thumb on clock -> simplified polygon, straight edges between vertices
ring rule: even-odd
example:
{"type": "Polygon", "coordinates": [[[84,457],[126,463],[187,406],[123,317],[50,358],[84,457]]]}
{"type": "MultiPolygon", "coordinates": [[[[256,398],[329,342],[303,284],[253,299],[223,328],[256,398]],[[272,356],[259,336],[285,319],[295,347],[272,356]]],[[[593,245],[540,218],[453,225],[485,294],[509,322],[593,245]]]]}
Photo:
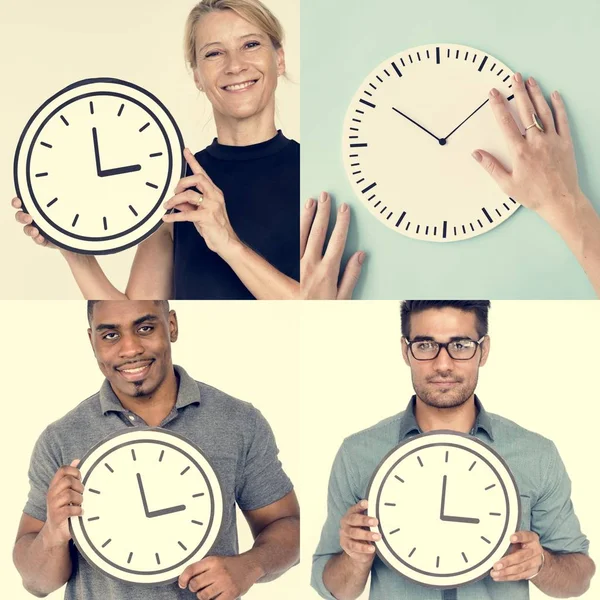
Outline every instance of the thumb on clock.
{"type": "Polygon", "coordinates": [[[510,181],[510,174],[498,160],[491,154],[481,149],[477,149],[472,153],[472,157],[483,167],[496,182],[505,193],[509,193],[508,189],[510,181]]]}

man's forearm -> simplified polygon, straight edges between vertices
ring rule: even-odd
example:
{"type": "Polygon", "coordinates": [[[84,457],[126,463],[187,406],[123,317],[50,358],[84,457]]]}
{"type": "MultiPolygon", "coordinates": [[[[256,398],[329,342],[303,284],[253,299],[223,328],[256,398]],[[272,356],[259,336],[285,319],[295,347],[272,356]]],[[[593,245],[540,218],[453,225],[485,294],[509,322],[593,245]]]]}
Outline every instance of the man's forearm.
{"type": "Polygon", "coordinates": [[[588,556],[579,553],[565,554],[555,554],[544,549],[545,563],[539,574],[531,580],[540,590],[549,596],[557,598],[567,598],[580,596],[588,590],[591,579],[595,572],[595,566],[593,562],[588,556]]]}
{"type": "Polygon", "coordinates": [[[47,539],[44,528],[38,533],[26,534],[16,542],[13,552],[14,563],[22,578],[25,589],[37,597],[44,597],[63,586],[71,576],[72,566],[68,543],[57,546],[52,546],[47,539]]]}
{"type": "Polygon", "coordinates": [[[300,533],[299,517],[285,517],[275,521],[267,526],[256,538],[252,549],[240,555],[247,558],[256,570],[258,576],[257,583],[263,583],[274,580],[299,561],[300,533]]]}
{"type": "Polygon", "coordinates": [[[72,252],[60,250],[67,263],[80,290],[85,299],[120,300],[126,300],[127,296],[114,287],[108,279],[99,264],[95,256],[84,254],[79,254],[72,252]]]}
{"type": "Polygon", "coordinates": [[[334,556],[328,561],[323,572],[323,582],[328,590],[339,600],[355,600],[363,591],[370,573],[372,562],[360,563],[355,562],[344,552],[334,556]]]}

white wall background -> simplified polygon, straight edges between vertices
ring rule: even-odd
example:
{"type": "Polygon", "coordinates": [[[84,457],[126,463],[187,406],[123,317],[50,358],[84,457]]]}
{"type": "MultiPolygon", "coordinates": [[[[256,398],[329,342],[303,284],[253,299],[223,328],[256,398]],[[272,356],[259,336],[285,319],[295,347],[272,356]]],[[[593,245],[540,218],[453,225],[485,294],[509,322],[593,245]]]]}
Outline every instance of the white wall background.
{"type": "MultiPolygon", "coordinates": [[[[210,143],[216,134],[210,104],[196,88],[183,59],[183,31],[186,18],[195,0],[104,0],[100,2],[83,2],[79,0],[33,0],[21,2],[11,0],[0,3],[0,69],[3,83],[0,98],[0,246],[2,282],[0,299],[76,299],[81,297],[65,262],[58,252],[39,247],[22,233],[22,227],[16,223],[10,201],[15,195],[12,171],[14,154],[19,137],[29,118],[46,99],[67,85],[84,78],[106,76],[129,80],[154,93],[166,106],[179,124],[186,145],[196,152],[210,143]]],[[[262,0],[280,20],[286,33],[285,49],[288,79],[280,78],[277,94],[277,125],[290,137],[300,141],[299,105],[300,87],[299,45],[299,0],[262,0]]],[[[119,289],[124,290],[135,248],[118,254],[99,258],[110,279],[119,289]]]]}
{"type": "MultiPolygon", "coordinates": [[[[12,562],[12,548],[29,487],[27,472],[33,445],[45,427],[98,390],[103,379],[91,350],[87,335],[86,307],[84,301],[38,302],[20,303],[4,301],[0,305],[6,342],[0,351],[4,377],[3,404],[4,433],[0,436],[0,451],[4,493],[0,497],[0,571],[3,575],[0,597],[13,600],[26,600],[32,598],[22,587],[20,577],[12,562]]],[[[173,302],[171,306],[178,312],[180,335],[173,347],[173,361],[183,366],[191,376],[216,387],[233,396],[250,402],[263,413],[275,433],[284,469],[299,489],[302,431],[298,426],[301,402],[297,380],[300,355],[297,342],[300,329],[297,305],[289,303],[203,302],[173,302]]],[[[304,574],[296,567],[275,581],[255,586],[245,597],[249,600],[303,600],[306,596],[304,574]]],[[[251,547],[252,539],[242,514],[238,511],[241,551],[251,547]]],[[[48,600],[61,600],[65,591],[60,590],[48,596],[48,600]]]]}
{"type": "MultiPolygon", "coordinates": [[[[556,443],[573,484],[572,499],[583,530],[590,540],[592,558],[599,561],[600,521],[598,514],[597,464],[600,453],[596,445],[600,420],[600,402],[597,341],[600,337],[600,305],[597,301],[517,302],[493,302],[490,314],[491,353],[487,364],[481,369],[477,392],[487,410],[499,414],[549,438],[556,443]]],[[[302,465],[302,561],[300,567],[308,581],[312,554],[315,550],[326,515],[326,494],[329,475],[334,456],[344,438],[404,409],[412,393],[410,374],[401,357],[399,302],[337,302],[333,303],[306,303],[302,304],[302,425],[305,448],[302,465]]],[[[589,591],[582,597],[591,600],[599,597],[600,583],[597,576],[589,591]]],[[[547,597],[531,585],[531,600],[539,600],[547,597]]],[[[318,598],[317,593],[310,589],[303,598],[318,598]]],[[[365,592],[360,600],[369,598],[365,592]]]]}

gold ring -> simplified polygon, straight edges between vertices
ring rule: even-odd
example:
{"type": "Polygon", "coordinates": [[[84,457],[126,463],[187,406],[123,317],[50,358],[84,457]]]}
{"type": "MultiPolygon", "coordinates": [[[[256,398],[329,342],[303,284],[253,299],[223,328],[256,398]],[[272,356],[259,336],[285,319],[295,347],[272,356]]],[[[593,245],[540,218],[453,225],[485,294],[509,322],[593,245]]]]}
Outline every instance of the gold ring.
{"type": "Polygon", "coordinates": [[[525,132],[526,131],[534,127],[536,127],[541,133],[545,132],[545,130],[541,122],[535,112],[531,113],[533,123],[525,128],[525,132]]]}

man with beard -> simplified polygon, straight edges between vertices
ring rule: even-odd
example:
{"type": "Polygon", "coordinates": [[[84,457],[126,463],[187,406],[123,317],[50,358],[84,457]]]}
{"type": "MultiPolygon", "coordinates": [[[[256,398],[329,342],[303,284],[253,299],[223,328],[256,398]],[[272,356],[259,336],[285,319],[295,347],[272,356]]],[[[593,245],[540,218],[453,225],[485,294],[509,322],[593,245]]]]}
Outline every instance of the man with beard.
{"type": "Polygon", "coordinates": [[[588,555],[588,541],[582,533],[570,499],[570,482],[556,448],[552,442],[500,416],[486,412],[475,393],[479,368],[485,365],[489,354],[488,317],[489,301],[404,301],[401,306],[402,352],[405,363],[410,367],[415,394],[404,411],[346,439],[336,455],[329,484],[328,514],[313,561],[312,585],[322,597],[334,600],[354,600],[362,593],[371,574],[370,600],[387,600],[398,598],[410,600],[525,600],[529,598],[529,580],[550,597],[581,596],[588,588],[596,567],[588,555]],[[509,465],[515,477],[521,497],[522,515],[519,530],[511,537],[511,551],[493,566],[489,576],[460,588],[439,590],[419,585],[395,573],[376,556],[374,542],[380,539],[380,534],[369,531],[378,521],[366,515],[367,503],[365,499],[370,478],[384,456],[401,442],[414,435],[435,430],[451,430],[472,435],[495,449],[509,465]]]}
{"type": "Polygon", "coordinates": [[[100,369],[106,378],[99,392],[82,402],[61,419],[47,427],[36,443],[29,470],[30,492],[21,520],[13,555],[25,588],[38,597],[44,597],[67,583],[65,599],[118,598],[133,600],[171,600],[182,598],[233,600],[246,593],[253,584],[276,578],[297,562],[299,553],[299,508],[293,488],[278,459],[274,436],[266,420],[254,407],[193,379],[181,368],[172,364],[171,345],[178,337],[177,317],[166,301],[114,302],[88,302],[89,339],[100,369]],[[77,463],[90,448],[114,433],[136,427],[160,427],[184,437],[200,446],[218,475],[223,492],[224,510],[221,530],[208,556],[183,570],[177,583],[164,586],[139,586],[108,577],[90,566],[71,542],[68,519],[82,514],[83,488],[77,463]],[[241,508],[254,536],[254,546],[248,551],[238,555],[235,504],[241,508]]]}

